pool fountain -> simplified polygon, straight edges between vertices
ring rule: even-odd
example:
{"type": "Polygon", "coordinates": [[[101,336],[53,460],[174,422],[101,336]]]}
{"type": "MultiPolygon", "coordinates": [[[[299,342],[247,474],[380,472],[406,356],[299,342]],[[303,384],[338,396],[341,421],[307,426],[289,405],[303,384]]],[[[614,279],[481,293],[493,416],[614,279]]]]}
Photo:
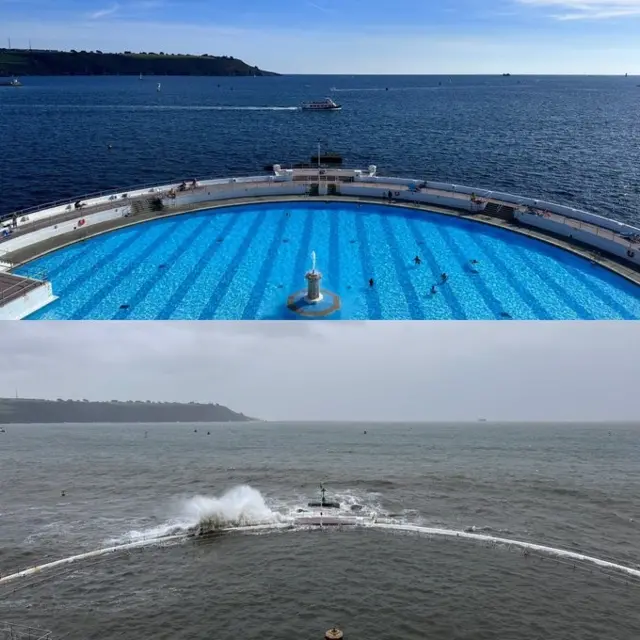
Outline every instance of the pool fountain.
{"type": "Polygon", "coordinates": [[[312,267],[305,275],[308,285],[306,301],[310,304],[314,304],[322,301],[323,297],[320,287],[320,282],[322,278],[322,273],[316,270],[316,255],[315,251],[311,251],[312,267]]]}
{"type": "Polygon", "coordinates": [[[325,317],[339,310],[341,305],[340,298],[336,293],[321,289],[322,273],[316,268],[317,264],[317,259],[316,252],[312,250],[311,255],[312,266],[310,270],[306,272],[305,277],[307,281],[307,289],[298,291],[288,297],[287,306],[289,310],[299,315],[311,318],[316,317],[325,317]]]}

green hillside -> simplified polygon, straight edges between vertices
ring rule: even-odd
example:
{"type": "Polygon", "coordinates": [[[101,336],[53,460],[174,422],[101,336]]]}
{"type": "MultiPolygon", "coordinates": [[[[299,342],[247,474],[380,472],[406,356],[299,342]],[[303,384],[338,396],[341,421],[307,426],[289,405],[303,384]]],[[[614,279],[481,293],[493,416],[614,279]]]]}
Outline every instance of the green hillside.
{"type": "Polygon", "coordinates": [[[15,76],[106,75],[137,75],[141,73],[145,75],[177,76],[274,76],[278,74],[262,70],[233,57],[223,56],[171,54],[149,52],[135,53],[130,52],[118,53],[103,53],[99,51],[67,51],[0,49],[0,76],[15,76]]]}

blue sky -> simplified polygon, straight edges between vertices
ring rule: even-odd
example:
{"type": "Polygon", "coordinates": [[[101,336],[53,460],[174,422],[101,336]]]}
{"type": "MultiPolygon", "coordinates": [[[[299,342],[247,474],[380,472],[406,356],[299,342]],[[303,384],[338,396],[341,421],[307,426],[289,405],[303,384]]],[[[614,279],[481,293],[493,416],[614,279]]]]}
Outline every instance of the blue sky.
{"type": "Polygon", "coordinates": [[[640,75],[640,0],[236,0],[0,0],[0,46],[5,46],[9,37],[13,46],[49,48],[100,49],[104,51],[142,50],[233,55],[264,68],[286,73],[502,73],[565,73],[620,74],[626,72],[640,75]]]}

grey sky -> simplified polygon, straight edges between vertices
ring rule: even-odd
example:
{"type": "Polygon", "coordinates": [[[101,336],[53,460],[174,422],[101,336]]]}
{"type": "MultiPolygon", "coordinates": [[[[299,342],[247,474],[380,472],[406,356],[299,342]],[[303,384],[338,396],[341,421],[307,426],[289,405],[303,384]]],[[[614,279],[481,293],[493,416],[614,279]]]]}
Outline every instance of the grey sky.
{"type": "Polygon", "coordinates": [[[473,420],[479,417],[498,420],[629,420],[638,417],[635,393],[640,372],[640,323],[626,322],[446,322],[442,323],[382,322],[359,323],[294,321],[286,322],[7,322],[2,325],[0,396],[14,396],[16,389],[22,397],[213,401],[249,415],[271,420],[473,420]]]}

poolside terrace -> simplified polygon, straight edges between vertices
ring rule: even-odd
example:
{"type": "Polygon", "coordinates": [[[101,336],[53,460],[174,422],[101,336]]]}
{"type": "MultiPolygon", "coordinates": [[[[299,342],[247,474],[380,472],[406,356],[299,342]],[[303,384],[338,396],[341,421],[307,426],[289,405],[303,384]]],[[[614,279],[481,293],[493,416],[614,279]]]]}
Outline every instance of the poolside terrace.
{"type": "MultiPolygon", "coordinates": [[[[107,192],[19,211],[5,217],[1,223],[5,230],[0,238],[0,260],[11,266],[17,266],[49,252],[90,237],[144,221],[218,207],[255,201],[344,200],[391,205],[421,210],[427,215],[430,211],[474,219],[478,222],[502,227],[560,247],[596,262],[640,285],[640,229],[590,213],[524,197],[462,186],[402,178],[378,176],[376,166],[370,166],[367,170],[324,167],[309,169],[286,169],[274,164],[274,171],[267,175],[181,181],[163,185],[149,185],[124,192],[107,192]]],[[[21,295],[17,280],[4,285],[5,297],[21,295]]],[[[24,282],[21,286],[26,288],[34,285],[24,282]]]]}

